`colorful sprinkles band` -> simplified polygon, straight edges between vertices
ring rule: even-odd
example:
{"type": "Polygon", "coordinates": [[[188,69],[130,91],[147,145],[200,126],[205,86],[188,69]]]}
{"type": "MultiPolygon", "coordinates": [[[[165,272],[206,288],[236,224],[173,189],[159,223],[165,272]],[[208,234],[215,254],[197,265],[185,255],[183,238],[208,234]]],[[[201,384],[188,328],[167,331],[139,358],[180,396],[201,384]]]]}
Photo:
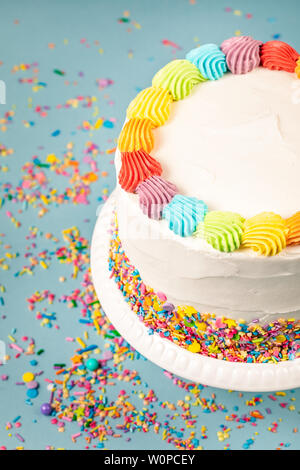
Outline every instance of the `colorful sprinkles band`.
{"type": "Polygon", "coordinates": [[[194,307],[185,305],[176,307],[168,301],[166,295],[161,292],[156,292],[144,283],[140,276],[139,272],[130,262],[123,249],[118,233],[117,218],[115,214],[112,227],[109,254],[109,269],[113,278],[131,309],[146,326],[150,335],[155,333],[192,352],[218,359],[234,362],[261,363],[276,363],[282,361],[292,360],[300,357],[300,321],[293,318],[287,319],[280,318],[267,324],[260,324],[257,319],[248,324],[244,321],[221,317],[217,317],[213,314],[199,313],[194,307]]]}
{"type": "Polygon", "coordinates": [[[125,191],[138,194],[141,209],[148,217],[156,219],[165,219],[173,232],[183,237],[188,236],[200,237],[217,250],[224,252],[231,252],[240,248],[249,248],[261,255],[270,256],[278,254],[287,246],[300,244],[300,211],[286,219],[272,212],[263,212],[246,220],[239,214],[228,211],[209,211],[205,202],[196,198],[178,194],[176,186],[162,178],[162,166],[149,154],[154,147],[153,129],[164,124],[169,118],[171,102],[183,99],[189,95],[194,86],[208,80],[218,80],[228,71],[234,74],[246,74],[260,65],[271,70],[281,70],[296,74],[300,79],[300,54],[288,44],[276,40],[263,43],[248,36],[226,39],[219,48],[216,44],[206,44],[190,51],[184,59],[173,60],[156,73],[152,81],[152,86],[141,91],[130,104],[127,110],[127,120],[118,139],[118,147],[121,153],[121,169],[119,175],[119,183],[125,191]]]}

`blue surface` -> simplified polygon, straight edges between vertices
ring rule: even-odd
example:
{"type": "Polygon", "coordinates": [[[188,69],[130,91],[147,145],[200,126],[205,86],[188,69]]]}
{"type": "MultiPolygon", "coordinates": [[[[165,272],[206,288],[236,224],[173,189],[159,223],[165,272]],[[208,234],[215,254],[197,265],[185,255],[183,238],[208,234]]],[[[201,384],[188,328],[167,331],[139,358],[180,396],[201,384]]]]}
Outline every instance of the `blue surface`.
{"type": "MultiPolygon", "coordinates": [[[[111,155],[105,151],[113,148],[124,118],[127,105],[139,90],[149,85],[155,72],[172,58],[180,58],[198,44],[208,42],[220,43],[226,38],[240,33],[249,34],[263,41],[278,37],[300,50],[299,37],[300,4],[297,0],[281,2],[268,1],[258,2],[237,0],[233,5],[224,1],[155,0],[151,2],[130,0],[74,1],[12,1],[1,4],[0,31],[1,44],[0,59],[0,79],[6,83],[6,105],[0,105],[0,145],[13,149],[13,154],[0,158],[0,199],[4,199],[5,183],[11,183],[15,188],[21,180],[23,165],[35,156],[44,163],[49,153],[61,157],[69,142],[73,142],[75,160],[79,161],[84,173],[90,171],[90,166],[83,162],[83,151],[88,141],[95,143],[100,150],[97,160],[99,180],[91,186],[88,205],[76,204],[49,205],[49,211],[41,218],[35,205],[6,201],[0,209],[1,231],[0,260],[8,253],[19,253],[18,257],[6,260],[11,269],[0,271],[0,285],[5,286],[5,292],[0,292],[4,305],[0,305],[0,339],[5,343],[10,359],[0,369],[0,447],[33,449],[58,448],[83,448],[87,445],[82,437],[73,443],[70,436],[79,430],[71,423],[64,432],[59,432],[38,409],[50,397],[44,378],[54,378],[53,363],[68,362],[79,344],[65,341],[66,337],[83,337],[84,327],[78,320],[78,315],[57,300],[79,286],[82,274],[76,279],[71,278],[71,266],[57,263],[51,254],[62,242],[61,231],[76,225],[84,238],[90,240],[96,217],[97,206],[114,187],[115,178],[111,155]],[[46,311],[56,313],[58,329],[42,327],[33,312],[28,311],[26,299],[36,291],[46,289],[56,294],[56,301],[46,311]],[[32,275],[14,276],[29,261],[23,257],[29,251],[36,253],[49,249],[51,264],[47,270],[37,265],[32,275]],[[26,371],[41,371],[39,395],[26,405],[26,388],[17,385],[26,371]],[[14,337],[18,345],[22,345],[22,337],[26,335],[35,339],[36,350],[45,349],[41,355],[15,357],[16,351],[8,349],[9,335],[14,337]],[[57,109],[57,105],[79,96],[96,96],[97,100],[90,108],[57,109]],[[99,116],[110,122],[98,130],[85,131],[78,128],[85,119],[94,122],[99,116]],[[35,92],[32,84],[19,82],[20,78],[33,76],[37,68],[39,87],[35,92]],[[2,128],[1,118],[12,109],[14,115],[6,130],[2,128]],[[95,81],[103,78],[113,80],[113,84],[101,90],[95,81]],[[12,72],[13,67],[22,64],[38,63],[28,70],[12,72]],[[31,226],[38,226],[38,235],[35,240],[26,240],[31,226]],[[21,427],[8,430],[6,424],[19,416],[21,427]],[[40,234],[50,232],[59,239],[58,246],[40,234]],[[35,110],[37,106],[46,106],[47,116],[41,117],[35,110]],[[6,211],[10,212],[22,225],[17,229],[6,211]],[[172,41],[181,48],[163,45],[162,40],[172,41]],[[30,251],[26,247],[33,241],[38,245],[30,251]],[[58,282],[61,276],[66,276],[66,283],[58,282]],[[127,23],[117,21],[123,17],[128,18],[127,23]],[[20,434],[25,442],[18,440],[16,433],[20,434]],[[64,71],[64,75],[56,74],[54,70],[64,71]],[[37,366],[29,364],[35,358],[37,366]],[[51,135],[59,129],[57,137],[51,135]]],[[[299,449],[298,425],[300,390],[288,391],[284,394],[260,394],[231,392],[204,387],[200,397],[216,401],[222,409],[208,413],[201,405],[191,407],[191,413],[195,418],[195,433],[203,449],[244,449],[299,449]],[[263,418],[247,420],[253,410],[259,410],[263,418]],[[230,429],[222,442],[223,425],[230,429]],[[206,438],[202,439],[201,426],[206,426],[206,438]]],[[[152,408],[161,423],[171,419],[176,432],[187,438],[190,432],[181,416],[180,400],[189,405],[188,392],[173,384],[160,368],[142,358],[124,361],[123,367],[140,372],[141,384],[135,387],[130,382],[126,387],[137,409],[141,410],[144,405],[137,392],[153,389],[158,397],[152,408]],[[174,404],[178,416],[162,405],[165,401],[174,404]]],[[[130,435],[131,439],[109,437],[105,444],[107,449],[171,449],[175,446],[162,440],[163,426],[159,433],[136,431],[130,435]]],[[[50,172],[50,185],[63,191],[69,184],[68,179],[50,172]]],[[[114,401],[124,382],[112,387],[106,387],[107,400],[114,401]]],[[[96,344],[103,350],[105,341],[90,329],[88,344],[96,344]]]]}

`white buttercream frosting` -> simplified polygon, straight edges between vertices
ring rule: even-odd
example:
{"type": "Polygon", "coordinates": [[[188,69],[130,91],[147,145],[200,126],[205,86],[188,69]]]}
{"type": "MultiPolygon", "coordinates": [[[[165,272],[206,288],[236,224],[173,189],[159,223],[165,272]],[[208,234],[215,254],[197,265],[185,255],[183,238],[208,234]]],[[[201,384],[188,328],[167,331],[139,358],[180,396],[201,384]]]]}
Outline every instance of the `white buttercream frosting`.
{"type": "Polygon", "coordinates": [[[194,87],[192,93],[183,100],[173,103],[170,117],[166,124],[153,130],[155,146],[151,153],[162,165],[164,178],[176,184],[181,193],[203,199],[211,210],[228,210],[240,213],[243,217],[250,217],[262,211],[274,211],[284,217],[290,216],[300,208],[300,186],[299,182],[300,168],[300,104],[296,100],[295,83],[300,89],[300,82],[295,75],[283,71],[277,72],[260,67],[249,73],[242,75],[227,74],[220,80],[206,82],[194,87]]]}
{"type": "MultiPolygon", "coordinates": [[[[245,75],[226,74],[221,80],[208,82],[195,86],[190,96],[181,101],[172,104],[171,117],[165,125],[154,130],[155,147],[151,153],[162,165],[164,178],[176,184],[182,194],[199,197],[207,203],[209,210],[228,210],[238,212],[246,218],[263,211],[273,211],[286,218],[300,209],[300,130],[300,81],[292,74],[259,68],[245,75]]],[[[203,240],[179,237],[168,229],[166,222],[148,219],[139,209],[137,195],[127,194],[119,187],[117,208],[120,235],[126,254],[140,272],[144,281],[155,289],[165,292],[169,300],[177,304],[193,305],[201,311],[243,319],[250,321],[257,317],[262,321],[284,317],[300,317],[300,247],[289,247],[274,257],[257,256],[252,250],[238,250],[232,253],[222,253],[215,250],[203,240]]],[[[120,154],[116,152],[116,168],[118,174],[120,167],[120,154]]]]}

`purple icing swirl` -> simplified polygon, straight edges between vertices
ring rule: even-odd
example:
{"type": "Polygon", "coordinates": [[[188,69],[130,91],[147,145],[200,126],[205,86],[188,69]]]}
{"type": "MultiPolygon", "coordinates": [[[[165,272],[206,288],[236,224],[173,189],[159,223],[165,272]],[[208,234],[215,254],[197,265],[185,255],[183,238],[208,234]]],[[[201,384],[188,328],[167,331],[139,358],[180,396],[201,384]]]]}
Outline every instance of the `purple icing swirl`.
{"type": "Polygon", "coordinates": [[[178,192],[175,185],[165,180],[159,176],[151,176],[151,177],[139,184],[135,192],[139,195],[139,200],[140,206],[144,214],[151,218],[158,220],[162,218],[162,211],[165,206],[169,203],[178,192]]]}
{"type": "Polygon", "coordinates": [[[255,68],[259,66],[260,62],[260,47],[263,42],[256,40],[249,36],[241,36],[239,37],[233,37],[226,40],[222,43],[220,47],[223,52],[226,56],[226,61],[228,68],[232,73],[237,74],[243,74],[247,73],[251,71],[255,68]]]}

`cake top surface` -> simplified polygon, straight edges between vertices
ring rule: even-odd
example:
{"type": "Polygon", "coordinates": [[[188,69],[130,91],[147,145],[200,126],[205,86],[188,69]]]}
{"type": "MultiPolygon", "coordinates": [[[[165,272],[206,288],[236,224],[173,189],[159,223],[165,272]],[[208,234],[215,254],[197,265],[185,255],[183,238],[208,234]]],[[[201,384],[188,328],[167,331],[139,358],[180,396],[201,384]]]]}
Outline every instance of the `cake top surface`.
{"type": "Polygon", "coordinates": [[[204,199],[211,210],[231,210],[241,213],[245,217],[250,217],[262,211],[273,211],[287,217],[299,210],[300,196],[299,176],[300,172],[300,99],[297,100],[297,89],[300,90],[300,83],[296,76],[284,71],[271,71],[261,66],[248,73],[240,75],[226,74],[221,80],[209,81],[202,85],[194,87],[190,95],[183,100],[173,103],[169,120],[163,126],[153,129],[155,146],[150,154],[162,164],[165,178],[175,183],[180,193],[204,199]]]}

